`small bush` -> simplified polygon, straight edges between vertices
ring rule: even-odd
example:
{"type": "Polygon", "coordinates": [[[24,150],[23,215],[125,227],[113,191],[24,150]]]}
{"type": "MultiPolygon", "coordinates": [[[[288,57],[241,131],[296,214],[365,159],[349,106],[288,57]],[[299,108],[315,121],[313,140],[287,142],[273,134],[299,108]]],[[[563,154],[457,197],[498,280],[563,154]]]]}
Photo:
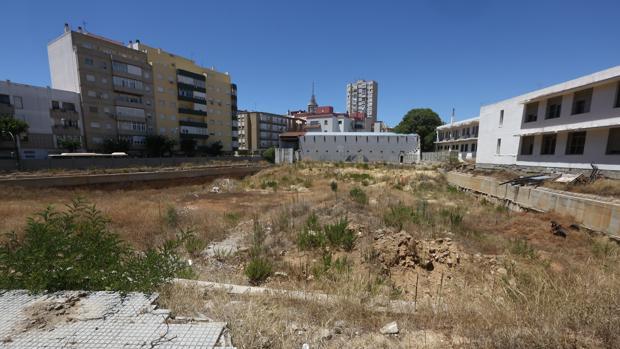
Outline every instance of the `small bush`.
{"type": "Polygon", "coordinates": [[[536,259],[537,255],[536,251],[533,246],[532,246],[524,239],[515,239],[509,242],[509,249],[512,254],[525,258],[530,259],[536,259]]]}
{"type": "Polygon", "coordinates": [[[346,251],[350,251],[353,249],[356,239],[355,233],[351,230],[347,228],[348,224],[348,220],[345,218],[341,218],[337,223],[330,225],[325,225],[323,228],[325,236],[330,245],[336,247],[341,247],[346,251]]]}
{"type": "Polygon", "coordinates": [[[202,251],[206,248],[208,244],[206,240],[202,239],[195,235],[194,231],[187,231],[182,233],[183,235],[184,246],[186,250],[192,257],[196,257],[200,255],[202,251]]]}
{"type": "Polygon", "coordinates": [[[241,216],[239,213],[233,212],[228,212],[224,214],[224,219],[230,226],[234,226],[237,225],[241,218],[241,216]]]}
{"type": "Polygon", "coordinates": [[[174,228],[178,227],[180,216],[175,206],[169,205],[166,210],[165,217],[164,217],[166,224],[170,227],[174,228]]]}
{"type": "Polygon", "coordinates": [[[324,232],[320,231],[315,231],[311,230],[306,227],[298,234],[297,241],[297,245],[300,250],[308,250],[318,248],[325,246],[326,238],[324,232]]]}
{"type": "Polygon", "coordinates": [[[372,176],[366,173],[349,173],[345,175],[345,177],[353,180],[356,181],[360,182],[372,180],[373,178],[372,176]]]}
{"type": "Polygon", "coordinates": [[[410,222],[414,222],[417,220],[415,211],[410,207],[403,204],[399,202],[398,204],[390,206],[388,210],[383,217],[384,223],[388,226],[393,227],[399,230],[399,231],[403,229],[405,223],[410,222]]]}
{"type": "Polygon", "coordinates": [[[161,247],[137,253],[117,236],[108,230],[108,220],[95,208],[78,199],[67,206],[67,211],[61,212],[50,207],[33,217],[29,218],[23,239],[18,239],[14,234],[0,247],[0,289],[27,289],[33,291],[84,290],[107,290],[152,292],[160,285],[178,276],[189,276],[192,271],[177,253],[178,247],[184,242],[182,238],[166,241],[161,247]]]}
{"type": "Polygon", "coordinates": [[[278,182],[275,180],[266,180],[261,183],[261,188],[264,189],[271,188],[275,191],[277,190],[278,186],[278,182]]]}
{"type": "Polygon", "coordinates": [[[362,184],[363,186],[367,186],[371,183],[367,180],[365,179],[363,181],[362,179],[362,184]]]}
{"type": "Polygon", "coordinates": [[[330,188],[332,191],[332,192],[336,193],[338,189],[338,185],[336,181],[331,181],[330,184],[330,188]]]}
{"type": "Polygon", "coordinates": [[[265,281],[272,273],[272,266],[271,262],[264,257],[253,257],[250,261],[245,268],[244,273],[248,277],[250,284],[257,285],[265,281]]]}
{"type": "Polygon", "coordinates": [[[368,198],[366,194],[362,189],[358,187],[355,187],[350,190],[350,195],[353,201],[361,205],[366,205],[368,202],[368,198]]]}

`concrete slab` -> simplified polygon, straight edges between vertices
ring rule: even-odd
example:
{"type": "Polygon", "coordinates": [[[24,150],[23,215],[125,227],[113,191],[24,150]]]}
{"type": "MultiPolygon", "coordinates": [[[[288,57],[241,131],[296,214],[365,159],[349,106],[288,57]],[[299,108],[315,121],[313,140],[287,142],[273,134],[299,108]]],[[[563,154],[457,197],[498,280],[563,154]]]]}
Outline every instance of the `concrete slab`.
{"type": "Polygon", "coordinates": [[[139,293],[122,294],[114,292],[88,292],[70,291],[38,295],[21,290],[14,291],[0,291],[0,347],[5,348],[142,348],[146,347],[153,348],[233,348],[226,328],[226,323],[190,321],[183,323],[169,323],[170,311],[156,308],[155,301],[158,296],[139,293]]]}

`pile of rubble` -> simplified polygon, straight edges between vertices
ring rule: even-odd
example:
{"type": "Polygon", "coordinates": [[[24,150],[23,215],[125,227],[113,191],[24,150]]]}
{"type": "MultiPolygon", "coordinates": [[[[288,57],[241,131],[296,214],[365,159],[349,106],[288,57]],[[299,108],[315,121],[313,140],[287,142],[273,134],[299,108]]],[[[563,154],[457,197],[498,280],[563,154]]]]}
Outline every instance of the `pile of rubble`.
{"type": "Polygon", "coordinates": [[[404,231],[394,232],[388,229],[380,229],[374,233],[374,242],[373,247],[377,254],[377,258],[384,270],[387,271],[391,268],[398,266],[408,268],[414,268],[419,267],[429,271],[433,271],[437,263],[445,265],[448,267],[454,267],[460,263],[461,256],[450,238],[443,238],[424,240],[416,240],[408,233],[404,231]]]}

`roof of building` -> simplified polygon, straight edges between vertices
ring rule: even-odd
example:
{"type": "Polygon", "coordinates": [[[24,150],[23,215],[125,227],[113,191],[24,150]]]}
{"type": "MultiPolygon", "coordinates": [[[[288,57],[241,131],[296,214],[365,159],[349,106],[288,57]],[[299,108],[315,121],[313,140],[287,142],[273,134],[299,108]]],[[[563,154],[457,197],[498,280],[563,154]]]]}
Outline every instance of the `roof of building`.
{"type": "Polygon", "coordinates": [[[439,129],[446,129],[448,128],[462,126],[474,123],[479,123],[481,117],[477,116],[472,118],[453,122],[455,123],[447,123],[436,128],[439,129]]]}
{"type": "Polygon", "coordinates": [[[309,133],[309,135],[317,136],[321,135],[326,136],[418,136],[414,133],[410,134],[404,134],[389,132],[322,132],[320,133],[309,133]]]}

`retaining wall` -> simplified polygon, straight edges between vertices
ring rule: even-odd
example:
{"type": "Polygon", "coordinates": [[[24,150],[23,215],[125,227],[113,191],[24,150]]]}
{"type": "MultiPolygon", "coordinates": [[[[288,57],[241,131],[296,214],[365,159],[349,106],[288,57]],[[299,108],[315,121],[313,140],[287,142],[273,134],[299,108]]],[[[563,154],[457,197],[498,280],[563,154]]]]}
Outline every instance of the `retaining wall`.
{"type": "Polygon", "coordinates": [[[237,165],[235,166],[215,166],[206,168],[166,171],[159,171],[124,173],[106,174],[78,175],[52,176],[44,177],[40,176],[25,178],[20,178],[0,179],[0,188],[7,185],[29,187],[55,187],[123,183],[145,181],[152,181],[173,180],[195,178],[215,178],[224,176],[239,177],[250,175],[255,173],[266,167],[255,165],[243,166],[237,165]]]}
{"type": "Polygon", "coordinates": [[[573,217],[576,222],[589,229],[615,235],[620,235],[620,204],[612,200],[596,199],[576,194],[539,187],[503,185],[498,185],[502,182],[497,179],[454,172],[447,172],[447,179],[450,184],[479,193],[491,196],[517,205],[524,208],[545,212],[554,212],[573,217]]]}

